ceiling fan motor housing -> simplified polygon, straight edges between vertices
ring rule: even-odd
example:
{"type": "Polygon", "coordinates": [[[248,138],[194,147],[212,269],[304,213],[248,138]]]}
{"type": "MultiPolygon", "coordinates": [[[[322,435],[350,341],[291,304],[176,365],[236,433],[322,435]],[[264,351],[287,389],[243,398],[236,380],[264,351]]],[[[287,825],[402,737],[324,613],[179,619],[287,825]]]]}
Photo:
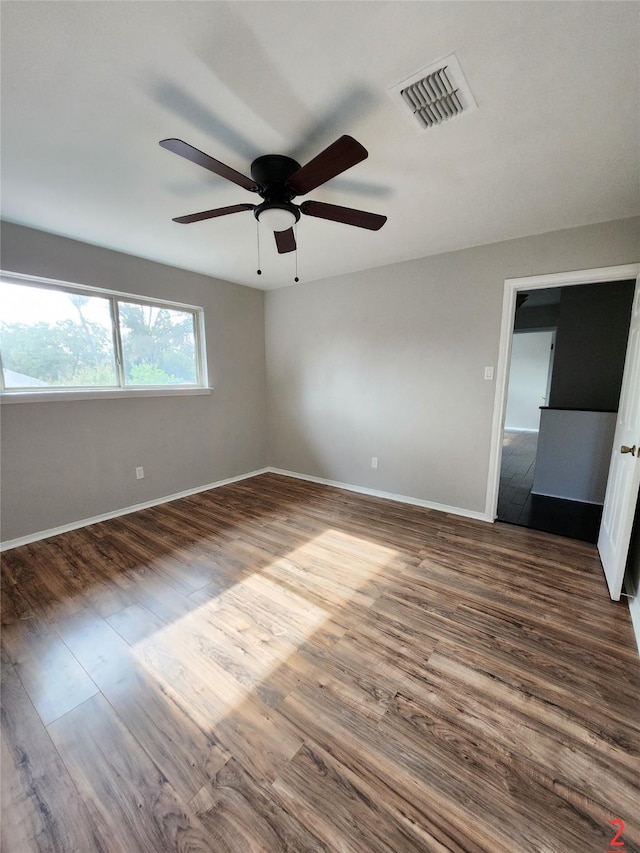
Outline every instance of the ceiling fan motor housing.
{"type": "Polygon", "coordinates": [[[263,203],[254,208],[254,216],[260,221],[261,215],[269,210],[278,210],[287,211],[293,218],[292,222],[285,216],[279,219],[272,215],[277,226],[282,225],[283,229],[288,228],[301,217],[298,206],[292,203],[291,199],[295,196],[295,192],[288,187],[287,182],[290,177],[300,169],[300,164],[291,158],[281,155],[263,155],[252,162],[251,169],[251,175],[253,179],[259,186],[258,193],[264,199],[263,203]]]}
{"type": "Polygon", "coordinates": [[[290,177],[301,168],[299,163],[292,159],[283,155],[263,155],[254,160],[251,166],[251,175],[253,179],[259,186],[258,192],[265,201],[289,202],[296,193],[287,187],[287,182],[290,177]]]}

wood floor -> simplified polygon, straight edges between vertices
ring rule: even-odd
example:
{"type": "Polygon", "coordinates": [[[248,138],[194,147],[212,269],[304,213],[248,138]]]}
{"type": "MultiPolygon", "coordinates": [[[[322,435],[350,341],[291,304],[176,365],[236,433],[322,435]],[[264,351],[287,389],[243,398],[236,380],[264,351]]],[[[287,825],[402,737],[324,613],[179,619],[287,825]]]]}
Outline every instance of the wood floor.
{"type": "Polygon", "coordinates": [[[10,551],[3,555],[2,710],[3,852],[252,853],[464,851],[574,853],[640,850],[640,666],[626,605],[610,602],[594,546],[510,525],[490,525],[268,474],[10,551]],[[623,847],[609,847],[616,831],[612,819],[624,820],[623,847]]]}

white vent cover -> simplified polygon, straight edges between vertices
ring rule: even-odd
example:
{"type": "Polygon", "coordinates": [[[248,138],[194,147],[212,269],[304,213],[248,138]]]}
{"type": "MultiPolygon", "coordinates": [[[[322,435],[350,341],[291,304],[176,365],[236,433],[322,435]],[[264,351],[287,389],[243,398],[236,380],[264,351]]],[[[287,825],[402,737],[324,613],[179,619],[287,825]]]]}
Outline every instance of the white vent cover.
{"type": "Polygon", "coordinates": [[[477,105],[462,71],[460,64],[454,53],[422,69],[392,88],[390,93],[394,100],[401,108],[404,114],[410,116],[414,126],[418,125],[421,132],[457,116],[477,109],[477,105]]]}

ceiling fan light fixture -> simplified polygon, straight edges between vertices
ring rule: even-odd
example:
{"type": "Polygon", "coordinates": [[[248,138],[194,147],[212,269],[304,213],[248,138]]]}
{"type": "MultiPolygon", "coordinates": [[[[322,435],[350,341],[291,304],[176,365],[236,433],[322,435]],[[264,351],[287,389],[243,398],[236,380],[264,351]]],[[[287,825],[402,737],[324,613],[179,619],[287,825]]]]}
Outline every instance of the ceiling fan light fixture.
{"type": "Polygon", "coordinates": [[[275,232],[284,231],[288,230],[297,222],[299,215],[292,206],[266,206],[256,212],[256,216],[259,222],[275,232]]]}

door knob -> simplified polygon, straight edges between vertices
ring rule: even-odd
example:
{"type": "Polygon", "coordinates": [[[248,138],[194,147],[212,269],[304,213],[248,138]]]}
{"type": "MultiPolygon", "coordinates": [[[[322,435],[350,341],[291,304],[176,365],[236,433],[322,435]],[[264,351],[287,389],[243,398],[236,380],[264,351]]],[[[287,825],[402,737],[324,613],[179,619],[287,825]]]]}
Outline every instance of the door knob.
{"type": "MultiPolygon", "coordinates": [[[[623,454],[629,453],[634,456],[635,456],[636,447],[635,444],[631,447],[624,445],[621,446],[621,451],[619,451],[623,454]]],[[[639,449],[639,455],[640,453],[640,447],[639,449]]]]}

